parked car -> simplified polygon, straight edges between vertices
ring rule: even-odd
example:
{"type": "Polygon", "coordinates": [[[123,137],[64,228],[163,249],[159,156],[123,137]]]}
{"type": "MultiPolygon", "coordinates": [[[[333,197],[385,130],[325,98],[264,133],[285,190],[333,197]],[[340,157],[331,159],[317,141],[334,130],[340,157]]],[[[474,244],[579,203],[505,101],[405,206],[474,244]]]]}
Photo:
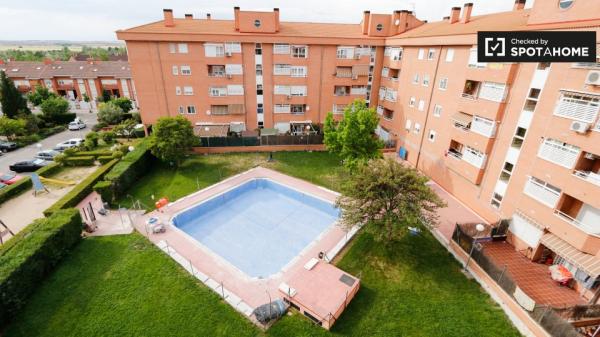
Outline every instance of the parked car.
{"type": "Polygon", "coordinates": [[[37,170],[47,165],[49,163],[48,162],[41,159],[37,159],[33,160],[21,161],[9,166],[10,170],[18,173],[23,172],[32,172],[37,170]]]}
{"type": "Polygon", "coordinates": [[[5,141],[0,141],[0,151],[4,152],[11,151],[17,149],[17,145],[15,142],[5,141]]]}
{"type": "Polygon", "coordinates": [[[70,148],[76,147],[82,144],[83,143],[83,139],[79,138],[74,138],[63,142],[56,145],[53,150],[62,152],[63,151],[70,148]]]}
{"type": "Polygon", "coordinates": [[[68,128],[69,130],[74,131],[80,130],[85,128],[86,126],[86,124],[82,121],[78,119],[76,119],[76,120],[69,123],[68,128]]]}
{"type": "Polygon", "coordinates": [[[8,174],[0,173],[0,183],[7,185],[11,185],[22,179],[22,176],[9,173],[8,174]]]}
{"type": "Polygon", "coordinates": [[[41,159],[49,161],[51,161],[55,158],[54,157],[61,153],[59,151],[51,150],[45,150],[37,153],[35,156],[36,159],[41,159]]]}

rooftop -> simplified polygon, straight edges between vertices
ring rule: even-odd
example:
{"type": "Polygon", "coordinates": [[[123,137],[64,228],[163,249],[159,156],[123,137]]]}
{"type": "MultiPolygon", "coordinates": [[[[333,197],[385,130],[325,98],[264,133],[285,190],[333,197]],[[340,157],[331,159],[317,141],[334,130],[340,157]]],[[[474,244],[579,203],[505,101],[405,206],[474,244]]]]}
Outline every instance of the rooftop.
{"type": "Polygon", "coordinates": [[[58,77],[83,78],[111,77],[120,78],[131,78],[130,66],[127,62],[119,61],[96,61],[92,62],[84,61],[61,61],[45,62],[23,61],[11,61],[6,63],[0,64],[0,70],[4,70],[9,78],[40,79],[58,77]]]}

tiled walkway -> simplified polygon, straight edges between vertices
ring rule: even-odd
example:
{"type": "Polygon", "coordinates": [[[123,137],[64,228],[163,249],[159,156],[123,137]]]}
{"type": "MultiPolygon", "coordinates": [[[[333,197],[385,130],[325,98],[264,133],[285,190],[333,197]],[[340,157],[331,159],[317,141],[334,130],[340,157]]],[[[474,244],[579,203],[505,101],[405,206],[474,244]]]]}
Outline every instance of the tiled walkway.
{"type": "Polygon", "coordinates": [[[545,304],[560,308],[585,303],[575,290],[566,287],[560,286],[552,280],[548,272],[548,266],[536,263],[531,261],[516,251],[513,246],[505,242],[492,242],[484,244],[484,250],[487,256],[491,258],[497,266],[502,266],[507,265],[507,270],[517,285],[538,304],[545,304]]]}

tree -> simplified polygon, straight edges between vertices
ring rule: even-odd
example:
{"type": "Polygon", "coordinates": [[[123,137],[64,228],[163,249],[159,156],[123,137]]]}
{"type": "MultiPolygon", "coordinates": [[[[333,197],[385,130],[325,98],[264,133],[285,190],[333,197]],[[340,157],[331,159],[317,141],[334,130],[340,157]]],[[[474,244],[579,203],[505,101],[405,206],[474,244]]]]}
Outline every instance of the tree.
{"type": "Polygon", "coordinates": [[[57,95],[49,90],[48,88],[37,85],[34,90],[34,91],[28,94],[27,97],[30,102],[35,106],[39,106],[40,105],[46,100],[50,98],[54,98],[58,96],[57,95]]]}
{"type": "Polygon", "coordinates": [[[103,142],[108,145],[113,143],[116,137],[116,136],[115,132],[109,131],[99,132],[100,140],[101,138],[103,142]]]}
{"type": "Polygon", "coordinates": [[[324,142],[329,152],[338,154],[344,160],[344,164],[350,168],[354,168],[359,164],[368,161],[369,159],[381,157],[380,149],[383,147],[383,143],[374,133],[379,121],[378,115],[374,109],[368,108],[364,100],[356,100],[344,109],[344,116],[342,120],[336,121],[331,112],[327,115],[324,127],[324,142]]]}
{"type": "Polygon", "coordinates": [[[17,120],[9,118],[3,115],[0,119],[0,135],[5,136],[9,139],[14,139],[14,136],[24,134],[26,129],[26,122],[23,120],[17,120]]]}
{"type": "Polygon", "coordinates": [[[42,102],[40,106],[43,114],[42,117],[45,121],[59,124],[63,122],[65,117],[63,116],[69,113],[70,108],[68,101],[67,101],[61,97],[50,97],[42,102]]]}
{"type": "Polygon", "coordinates": [[[87,150],[92,150],[98,146],[99,136],[100,135],[96,132],[92,131],[85,135],[84,146],[87,150]]]}
{"type": "Polygon", "coordinates": [[[15,86],[12,80],[8,77],[4,71],[0,71],[0,104],[2,107],[2,111],[4,115],[10,118],[14,118],[20,114],[30,114],[31,112],[27,106],[27,101],[15,86]]]}
{"type": "Polygon", "coordinates": [[[405,235],[409,227],[421,228],[437,225],[437,209],[445,206],[443,200],[426,184],[429,179],[412,168],[404,166],[392,159],[372,159],[365,165],[360,165],[342,187],[342,196],[337,200],[337,204],[342,210],[342,223],[348,228],[358,224],[365,224],[364,229],[373,235],[377,241],[388,243],[399,240],[405,235]]]}
{"type": "Polygon", "coordinates": [[[153,129],[154,131],[151,138],[151,153],[162,161],[173,162],[179,167],[181,161],[196,142],[196,137],[193,132],[193,127],[190,121],[180,115],[176,117],[169,117],[159,118],[153,129]]]}
{"type": "Polygon", "coordinates": [[[114,130],[115,133],[120,135],[124,135],[127,137],[128,141],[134,133],[135,132],[135,128],[138,123],[133,119],[127,119],[115,127],[114,130]]]}
{"type": "Polygon", "coordinates": [[[123,118],[124,113],[122,109],[113,102],[109,101],[109,102],[100,103],[98,107],[98,121],[112,125],[119,123],[123,118]]]}
{"type": "Polygon", "coordinates": [[[119,97],[121,98],[116,98],[111,100],[114,104],[118,106],[122,109],[124,113],[127,113],[133,109],[133,105],[131,100],[129,98],[123,97],[119,97]]]}

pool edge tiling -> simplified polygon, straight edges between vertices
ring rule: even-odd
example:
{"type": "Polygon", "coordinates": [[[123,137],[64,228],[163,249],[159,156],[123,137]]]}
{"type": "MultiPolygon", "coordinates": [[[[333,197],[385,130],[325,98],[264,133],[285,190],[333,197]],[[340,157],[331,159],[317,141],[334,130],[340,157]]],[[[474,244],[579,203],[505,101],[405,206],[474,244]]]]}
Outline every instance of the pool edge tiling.
{"type": "Polygon", "coordinates": [[[222,297],[237,310],[253,320],[251,314],[253,309],[276,298],[284,298],[292,303],[296,300],[313,298],[321,302],[313,304],[313,308],[300,306],[305,315],[318,317],[323,321],[322,326],[328,328],[340,316],[331,316],[330,312],[337,313],[341,300],[346,304],[349,299],[334,298],[331,294],[355,294],[358,289],[360,281],[328,263],[346,244],[356,232],[357,228],[346,231],[335,221],[328,225],[310,240],[279,272],[264,278],[251,277],[218,253],[207,247],[171,223],[171,219],[181,213],[252,180],[266,179],[284,187],[330,204],[334,204],[339,194],[333,191],[281,173],[261,167],[257,167],[226,179],[220,182],[175,201],[162,208],[135,219],[136,229],[148,238],[189,272],[222,297]],[[144,222],[150,217],[158,217],[166,226],[166,232],[159,234],[149,234],[144,222]],[[306,285],[312,282],[320,283],[324,280],[330,289],[316,289],[309,294],[306,285]],[[350,286],[338,281],[344,275],[357,280],[350,286]],[[309,269],[305,267],[318,258],[321,253],[325,253],[325,258],[317,263],[316,267],[309,269]],[[297,285],[299,294],[290,296],[289,286],[297,285]]]}

